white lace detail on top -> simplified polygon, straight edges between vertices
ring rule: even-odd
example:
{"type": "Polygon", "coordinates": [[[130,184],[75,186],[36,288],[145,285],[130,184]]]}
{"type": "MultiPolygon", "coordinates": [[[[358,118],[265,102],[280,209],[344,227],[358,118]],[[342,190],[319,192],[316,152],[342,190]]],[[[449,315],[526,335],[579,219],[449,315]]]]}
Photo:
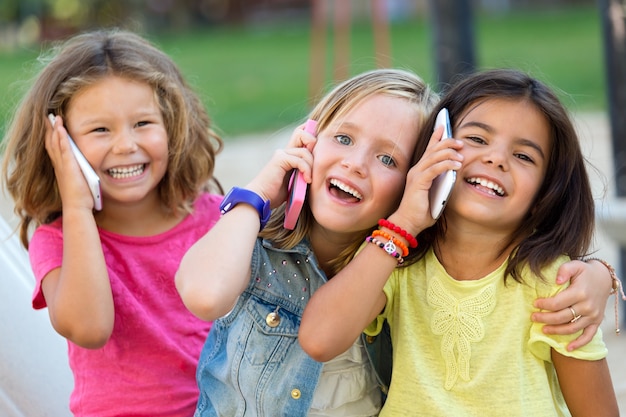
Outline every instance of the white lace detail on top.
{"type": "Polygon", "coordinates": [[[464,298],[459,300],[447,291],[438,279],[432,279],[427,292],[427,302],[434,310],[431,322],[431,329],[435,335],[442,335],[441,344],[441,353],[446,365],[445,389],[450,390],[455,384],[460,376],[463,380],[467,381],[471,378],[469,373],[471,353],[471,342],[481,341],[484,336],[484,329],[482,318],[492,312],[496,304],[495,293],[495,284],[487,286],[477,295],[464,298]]]}

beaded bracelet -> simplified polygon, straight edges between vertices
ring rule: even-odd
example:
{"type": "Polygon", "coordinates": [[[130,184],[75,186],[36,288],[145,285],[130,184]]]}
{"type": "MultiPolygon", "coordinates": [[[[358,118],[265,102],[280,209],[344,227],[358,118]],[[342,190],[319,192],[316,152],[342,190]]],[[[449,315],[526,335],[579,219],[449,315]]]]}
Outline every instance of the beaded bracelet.
{"type": "Polygon", "coordinates": [[[401,236],[406,239],[409,244],[409,247],[416,248],[418,245],[417,239],[405,230],[386,219],[381,219],[378,221],[378,225],[399,234],[401,236]]]}
{"type": "Polygon", "coordinates": [[[397,252],[395,243],[390,240],[385,243],[371,236],[366,237],[366,242],[371,243],[376,245],[382,249],[388,254],[397,260],[398,265],[403,264],[404,260],[400,253],[397,252]]]}
{"type": "Polygon", "coordinates": [[[396,239],[391,235],[390,234],[380,230],[376,230],[372,232],[372,237],[380,236],[386,239],[394,244],[402,250],[402,256],[405,257],[408,255],[409,251],[406,245],[400,241],[396,239]]]}
{"type": "Polygon", "coordinates": [[[626,301],[626,296],[623,289],[623,286],[620,279],[617,277],[616,272],[612,265],[606,261],[599,258],[591,257],[583,259],[584,262],[587,262],[595,260],[601,263],[608,269],[610,276],[612,280],[612,287],[610,295],[615,295],[615,333],[620,335],[618,307],[620,293],[622,300],[626,301]]]}

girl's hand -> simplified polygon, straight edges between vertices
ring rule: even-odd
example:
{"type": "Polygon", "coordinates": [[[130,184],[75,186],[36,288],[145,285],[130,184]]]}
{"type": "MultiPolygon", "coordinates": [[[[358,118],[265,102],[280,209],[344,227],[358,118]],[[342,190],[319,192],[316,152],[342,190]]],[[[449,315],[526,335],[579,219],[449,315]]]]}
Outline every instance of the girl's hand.
{"type": "Polygon", "coordinates": [[[286,148],[275,151],[272,158],[250,183],[245,188],[257,193],[265,200],[270,200],[272,209],[283,203],[287,198],[288,181],[292,170],[297,169],[301,171],[306,182],[310,184],[312,177],[312,170],[313,158],[312,151],[316,141],[316,137],[304,130],[304,124],[296,128],[290,139],[286,148]]]}
{"type": "Polygon", "coordinates": [[[56,115],[54,127],[50,126],[50,120],[45,121],[50,127],[46,129],[45,147],[53,166],[64,210],[72,207],[81,208],[85,208],[91,211],[94,209],[94,202],[86,180],[71,149],[68,137],[68,133],[64,127],[62,118],[56,115]]]}
{"type": "Polygon", "coordinates": [[[414,235],[435,223],[430,213],[429,202],[429,191],[435,178],[448,170],[458,170],[461,166],[464,157],[458,152],[464,144],[460,141],[455,139],[440,140],[444,129],[440,127],[433,132],[428,145],[423,155],[415,166],[410,169],[407,175],[407,181],[403,197],[397,211],[390,216],[394,223],[401,225],[414,235]]]}
{"type": "Polygon", "coordinates": [[[568,345],[567,350],[571,351],[585,345],[591,341],[603,319],[607,301],[612,287],[612,279],[606,267],[601,262],[593,261],[588,263],[580,261],[569,261],[560,266],[557,274],[556,283],[561,284],[570,281],[571,285],[554,297],[536,300],[534,306],[548,312],[534,312],[531,319],[535,322],[546,323],[542,330],[547,334],[573,334],[583,329],[582,334],[568,345]],[[580,314],[580,319],[573,319],[580,314]]]}

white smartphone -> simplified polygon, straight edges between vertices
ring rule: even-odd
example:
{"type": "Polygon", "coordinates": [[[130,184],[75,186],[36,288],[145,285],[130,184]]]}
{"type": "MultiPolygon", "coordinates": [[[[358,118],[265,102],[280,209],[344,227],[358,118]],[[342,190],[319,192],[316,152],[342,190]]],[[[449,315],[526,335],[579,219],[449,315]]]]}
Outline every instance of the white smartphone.
{"type": "MultiPolygon", "coordinates": [[[[429,201],[432,219],[438,219],[442,213],[448,200],[456,179],[456,171],[452,170],[448,170],[435,178],[429,192],[429,201]]],[[[442,140],[447,139],[452,137],[452,133],[448,110],[444,108],[438,113],[435,124],[435,130],[440,126],[444,126],[444,131],[442,136],[442,140]]]]}
{"type": "MultiPolygon", "coordinates": [[[[87,160],[81,152],[69,134],[67,136],[69,140],[70,146],[82,172],[88,184],[89,188],[94,200],[94,206],[95,210],[102,210],[102,200],[100,184],[100,180],[98,176],[87,160]]],[[[48,117],[53,127],[55,123],[55,117],[51,112],[48,117]]]]}

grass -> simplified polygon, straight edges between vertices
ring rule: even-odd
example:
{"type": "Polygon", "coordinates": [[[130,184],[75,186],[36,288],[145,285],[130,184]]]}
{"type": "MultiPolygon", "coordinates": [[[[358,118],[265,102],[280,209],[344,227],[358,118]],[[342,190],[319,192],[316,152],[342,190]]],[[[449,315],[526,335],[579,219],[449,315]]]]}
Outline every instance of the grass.
{"type": "MultiPolygon", "coordinates": [[[[184,33],[163,33],[147,35],[177,62],[185,75],[201,96],[208,110],[226,140],[245,133],[272,131],[302,120],[309,109],[310,41],[309,21],[291,21],[279,25],[197,30],[184,33]]],[[[606,101],[600,20],[595,8],[570,8],[555,11],[527,12],[495,16],[477,15],[475,22],[476,59],[478,68],[512,66],[526,70],[559,90],[566,105],[575,111],[604,110],[606,101]]],[[[435,80],[429,21],[423,16],[417,19],[392,22],[391,28],[392,66],[414,70],[430,83],[435,80]]],[[[0,126],[1,133],[12,109],[27,85],[39,49],[32,49],[0,54],[0,126]]],[[[350,74],[374,68],[375,64],[371,26],[366,22],[354,24],[351,29],[350,74]]],[[[332,82],[332,33],[327,40],[325,80],[328,87],[332,82]]]]}
{"type": "Polygon", "coordinates": [[[598,11],[592,7],[579,9],[562,10],[537,14],[525,13],[499,18],[481,19],[478,26],[477,43],[480,47],[479,61],[481,65],[494,66],[515,66],[526,70],[562,91],[562,99],[573,110],[603,110],[606,106],[604,60],[600,18],[598,11]]]}

